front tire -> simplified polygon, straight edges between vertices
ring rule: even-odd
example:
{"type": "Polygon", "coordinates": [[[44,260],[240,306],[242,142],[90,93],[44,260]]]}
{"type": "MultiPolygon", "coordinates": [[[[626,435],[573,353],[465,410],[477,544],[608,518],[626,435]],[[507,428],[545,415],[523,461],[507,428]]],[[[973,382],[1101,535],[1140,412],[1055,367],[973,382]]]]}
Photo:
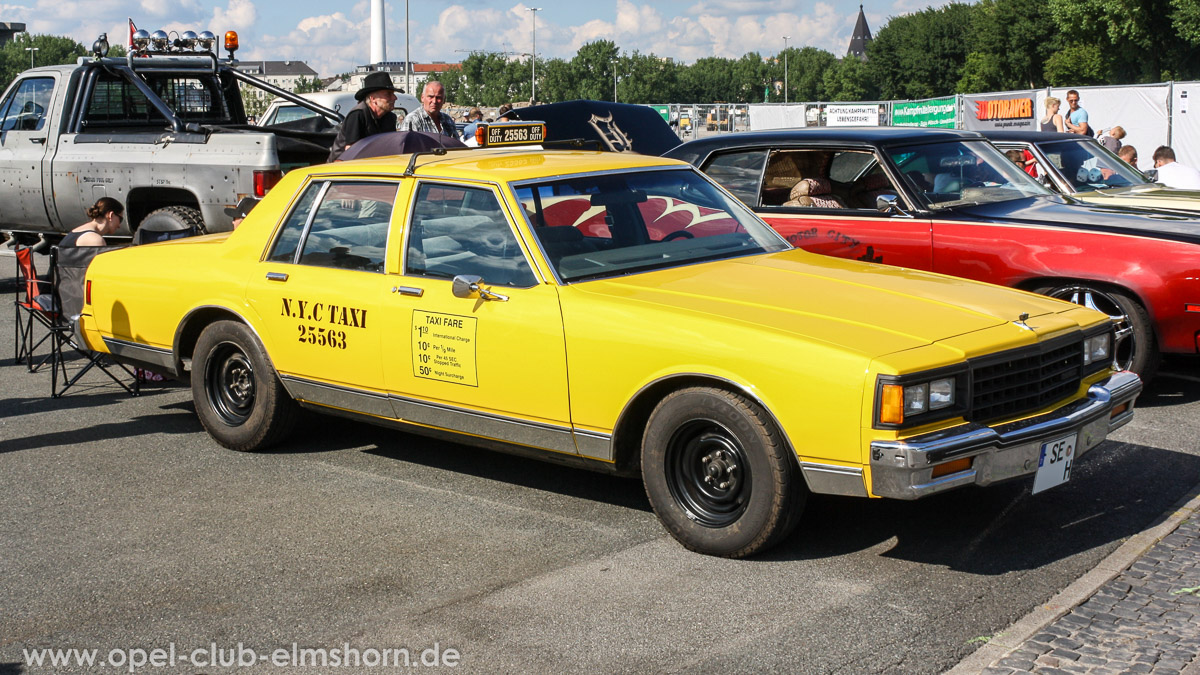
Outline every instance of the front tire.
{"type": "Polygon", "coordinates": [[[299,416],[299,407],[286,392],[260,343],[246,325],[232,321],[219,321],[205,328],[197,341],[193,359],[191,386],[197,413],[203,425],[213,439],[226,448],[246,452],[263,450],[285,439],[294,428],[299,416]]]}
{"type": "Polygon", "coordinates": [[[796,527],[808,493],[798,474],[797,465],[765,411],[742,396],[719,389],[700,387],[680,390],[664,398],[650,415],[642,445],[642,472],[647,496],[657,516],[673,537],[690,550],[723,557],[742,558],[756,554],[780,542],[796,527]]]}
{"type": "Polygon", "coordinates": [[[1065,284],[1038,288],[1034,292],[1088,307],[1109,315],[1115,321],[1117,333],[1114,349],[1115,363],[1119,368],[1137,373],[1144,382],[1149,382],[1155,376],[1160,360],[1160,355],[1150,317],[1139,301],[1123,291],[1085,282],[1074,282],[1065,284]]]}

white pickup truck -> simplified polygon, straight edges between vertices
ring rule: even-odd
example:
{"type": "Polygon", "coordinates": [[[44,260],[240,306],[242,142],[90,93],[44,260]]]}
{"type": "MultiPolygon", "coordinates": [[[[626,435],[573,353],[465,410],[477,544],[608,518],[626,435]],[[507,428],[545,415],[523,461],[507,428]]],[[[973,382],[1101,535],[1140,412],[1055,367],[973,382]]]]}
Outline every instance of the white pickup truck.
{"type": "Polygon", "coordinates": [[[31,245],[56,239],[86,220],[85,212],[99,197],[112,196],[126,205],[125,236],[154,219],[154,229],[185,229],[191,226],[210,233],[233,227],[224,210],[246,196],[263,196],[289,167],[325,162],[341,114],[236,70],[230,59],[219,59],[214,52],[170,47],[163,51],[131,51],[127,58],[81,57],[76,64],[34,68],[19,75],[0,99],[0,220],[0,237],[31,245]],[[257,126],[248,124],[239,89],[245,83],[321,113],[307,125],[257,126]]]}

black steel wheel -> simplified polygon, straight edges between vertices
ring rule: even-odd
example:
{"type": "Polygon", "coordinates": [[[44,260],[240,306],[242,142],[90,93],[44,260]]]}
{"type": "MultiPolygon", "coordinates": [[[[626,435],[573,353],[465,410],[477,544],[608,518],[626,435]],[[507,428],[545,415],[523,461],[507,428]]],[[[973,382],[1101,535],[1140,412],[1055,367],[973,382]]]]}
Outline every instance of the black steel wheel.
{"type": "Polygon", "coordinates": [[[687,548],[701,553],[736,558],[751,556],[778,543],[795,528],[808,493],[799,474],[798,465],[772,421],[759,406],[741,395],[715,388],[697,387],[679,390],[665,397],[650,415],[644,436],[641,461],[646,492],[654,511],[670,534],[687,548]]]}
{"type": "Polygon", "coordinates": [[[205,328],[198,339],[193,356],[191,384],[197,413],[208,433],[222,446],[239,451],[255,451],[265,449],[285,439],[294,428],[299,416],[299,408],[283,387],[262,346],[247,325],[232,321],[218,321],[205,328]]]}
{"type": "Polygon", "coordinates": [[[1073,282],[1040,288],[1034,292],[1090,308],[1109,315],[1116,327],[1116,337],[1113,351],[1115,364],[1122,369],[1135,372],[1145,381],[1150,381],[1157,371],[1160,355],[1153,327],[1148,313],[1139,301],[1125,291],[1087,282],[1073,282]]]}
{"type": "Polygon", "coordinates": [[[725,527],[736,522],[745,511],[753,482],[745,452],[736,436],[727,429],[709,420],[697,420],[683,425],[675,431],[667,445],[665,467],[667,484],[673,498],[684,510],[688,518],[707,527],[725,527]]]}

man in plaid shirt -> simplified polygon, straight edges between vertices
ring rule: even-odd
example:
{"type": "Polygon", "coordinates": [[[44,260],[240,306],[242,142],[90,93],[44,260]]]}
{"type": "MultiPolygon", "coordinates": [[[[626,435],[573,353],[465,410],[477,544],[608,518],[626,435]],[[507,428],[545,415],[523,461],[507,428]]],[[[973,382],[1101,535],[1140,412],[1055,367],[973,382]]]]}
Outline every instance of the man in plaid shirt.
{"type": "Polygon", "coordinates": [[[454,138],[458,137],[456,126],[451,116],[441,111],[445,101],[444,87],[440,81],[430,81],[424,85],[421,98],[422,108],[409,113],[402,122],[400,127],[400,131],[416,131],[440,134],[454,138]]]}

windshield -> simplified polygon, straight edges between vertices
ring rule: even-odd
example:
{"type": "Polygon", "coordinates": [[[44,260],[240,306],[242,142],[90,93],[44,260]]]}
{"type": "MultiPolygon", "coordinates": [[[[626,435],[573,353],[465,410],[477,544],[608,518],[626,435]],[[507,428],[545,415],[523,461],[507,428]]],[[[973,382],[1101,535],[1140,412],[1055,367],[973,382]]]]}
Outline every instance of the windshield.
{"type": "Polygon", "coordinates": [[[890,148],[884,151],[898,167],[915,194],[922,198],[930,209],[938,210],[961,205],[992,203],[1052,194],[985,140],[948,142],[890,148]]]}
{"type": "Polygon", "coordinates": [[[280,124],[317,116],[317,112],[298,105],[282,105],[277,107],[272,117],[264,120],[264,125],[280,124]]]}
{"type": "Polygon", "coordinates": [[[697,262],[784,250],[791,247],[766,224],[691,168],[614,173],[522,184],[514,188],[538,242],[560,279],[567,282],[675,267],[697,262]]]}
{"type": "Polygon", "coordinates": [[[1151,183],[1142,174],[1098,143],[1085,140],[1066,140],[1061,141],[1037,143],[1038,147],[1077,193],[1112,187],[1121,187],[1151,183]]]}

